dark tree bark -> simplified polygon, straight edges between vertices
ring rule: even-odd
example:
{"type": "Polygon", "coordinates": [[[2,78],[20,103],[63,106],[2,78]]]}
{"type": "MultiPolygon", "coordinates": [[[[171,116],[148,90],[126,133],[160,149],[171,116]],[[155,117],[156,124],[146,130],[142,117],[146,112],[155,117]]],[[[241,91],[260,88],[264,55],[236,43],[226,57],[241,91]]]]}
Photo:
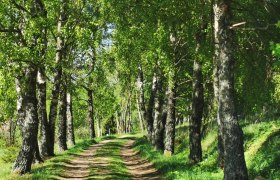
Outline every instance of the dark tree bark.
{"type": "Polygon", "coordinates": [[[67,90],[65,82],[63,82],[62,84],[61,82],[60,93],[60,98],[59,105],[60,103],[59,113],[58,130],[58,147],[60,151],[64,151],[67,150],[67,90]]]}
{"type": "Polygon", "coordinates": [[[146,113],[147,130],[148,134],[148,139],[151,143],[152,140],[153,128],[153,123],[154,119],[153,118],[153,114],[155,102],[155,98],[157,86],[157,73],[154,73],[153,78],[152,86],[151,90],[150,95],[148,106],[146,113]]]}
{"type": "Polygon", "coordinates": [[[177,34],[174,26],[172,26],[172,33],[170,33],[170,44],[173,49],[173,51],[171,54],[173,58],[173,62],[171,63],[170,68],[168,75],[167,86],[167,113],[165,129],[165,143],[164,154],[165,156],[169,156],[173,155],[174,151],[175,137],[175,128],[176,118],[175,114],[176,108],[176,79],[177,75],[176,64],[178,63],[179,59],[179,54],[180,56],[178,49],[180,44],[177,38],[177,34]]]}
{"type": "Polygon", "coordinates": [[[59,65],[56,67],[56,71],[54,77],[54,83],[52,91],[52,95],[51,99],[49,117],[49,123],[50,147],[48,154],[51,156],[54,156],[54,152],[55,134],[55,127],[57,115],[57,109],[59,98],[60,85],[61,81],[62,70],[61,65],[59,65]]]}
{"type": "MultiPolygon", "coordinates": [[[[214,65],[213,71],[214,81],[213,83],[214,87],[214,92],[215,104],[217,107],[217,114],[216,119],[217,117],[218,133],[218,162],[220,167],[223,168],[224,166],[224,149],[223,136],[223,132],[220,119],[219,116],[218,97],[219,97],[218,93],[219,88],[218,71],[218,61],[217,57],[218,53],[217,48],[215,48],[214,65]]],[[[216,44],[215,46],[217,46],[216,44]]]]}
{"type": "MultiPolygon", "coordinates": [[[[217,114],[216,119],[217,117],[218,133],[218,161],[219,165],[223,170],[224,164],[224,149],[223,136],[223,132],[219,116],[218,98],[219,96],[219,64],[219,46],[218,42],[219,42],[217,31],[215,31],[214,34],[214,42],[215,50],[214,48],[213,66],[213,84],[215,104],[217,110],[217,114]]],[[[213,12],[214,14],[214,11],[213,12]]]]}
{"type": "Polygon", "coordinates": [[[203,80],[201,67],[201,63],[196,60],[194,61],[193,72],[193,85],[192,106],[192,116],[190,120],[189,128],[190,132],[189,134],[190,146],[190,154],[189,156],[191,163],[196,163],[202,161],[202,157],[201,136],[201,128],[203,113],[204,100],[203,93],[203,80]]]}
{"type": "Polygon", "coordinates": [[[60,11],[60,13],[57,26],[57,37],[56,58],[56,65],[54,77],[54,83],[52,91],[52,96],[51,100],[49,117],[50,135],[50,148],[49,153],[50,155],[54,155],[54,150],[55,130],[55,124],[57,116],[57,108],[59,96],[61,80],[62,72],[62,64],[64,52],[65,50],[64,45],[64,41],[62,33],[63,28],[67,20],[66,15],[67,0],[61,0],[60,11]]]}
{"type": "Polygon", "coordinates": [[[164,148],[164,127],[165,123],[162,121],[164,120],[162,116],[163,116],[163,110],[164,98],[162,92],[162,80],[159,78],[158,77],[157,90],[155,100],[154,119],[154,123],[153,128],[154,126],[153,139],[153,143],[157,150],[163,150],[164,148]]]}
{"type": "Polygon", "coordinates": [[[165,144],[164,141],[165,129],[167,117],[167,110],[166,103],[163,102],[162,111],[160,116],[161,126],[159,130],[158,136],[155,139],[155,145],[158,150],[160,150],[164,151],[165,144]]]}
{"type": "Polygon", "coordinates": [[[38,130],[38,118],[37,109],[36,86],[36,79],[37,69],[29,65],[26,69],[24,73],[24,78],[19,79],[20,84],[22,99],[22,111],[24,112],[24,116],[22,126],[22,143],[21,148],[13,167],[13,172],[21,174],[25,173],[30,172],[37,140],[38,130]]]}
{"type": "Polygon", "coordinates": [[[167,113],[165,129],[165,147],[164,154],[165,156],[169,156],[173,155],[174,151],[175,131],[175,123],[176,119],[175,114],[175,105],[176,101],[175,98],[176,86],[174,83],[173,77],[171,77],[168,81],[167,101],[167,113]]]}
{"type": "Polygon", "coordinates": [[[189,130],[190,130],[189,136],[190,144],[190,152],[189,159],[190,157],[190,162],[195,164],[201,161],[202,161],[202,157],[201,136],[201,127],[203,114],[204,104],[204,92],[203,83],[202,64],[198,58],[199,56],[200,49],[202,44],[205,40],[205,35],[206,35],[203,31],[207,28],[207,24],[203,22],[202,21],[201,26],[196,34],[197,47],[196,50],[197,57],[194,61],[193,68],[193,82],[192,103],[192,116],[190,120],[189,130]]]}
{"type": "Polygon", "coordinates": [[[36,139],[35,146],[34,154],[34,158],[33,162],[37,164],[43,163],[44,162],[40,154],[39,145],[38,146],[38,142],[36,139]]]}
{"type": "Polygon", "coordinates": [[[68,144],[71,146],[75,145],[75,140],[74,129],[73,118],[72,101],[72,96],[71,92],[68,91],[67,94],[67,136],[68,144]]]}
{"type": "Polygon", "coordinates": [[[235,110],[234,95],[234,68],[233,35],[233,31],[230,27],[231,19],[231,0],[224,0],[220,1],[216,0],[213,8],[215,20],[214,21],[216,46],[218,62],[218,73],[219,77],[218,102],[219,117],[221,124],[223,132],[224,156],[224,179],[228,180],[237,179],[243,180],[244,179],[248,179],[248,174],[244,157],[243,138],[243,133],[241,128],[239,125],[235,110]]]}
{"type": "Polygon", "coordinates": [[[95,133],[94,122],[93,107],[93,97],[92,93],[93,94],[92,90],[88,89],[88,112],[87,119],[88,117],[89,126],[90,130],[89,128],[90,138],[92,139],[96,137],[95,133]]]}
{"type": "Polygon", "coordinates": [[[47,118],[46,103],[46,84],[45,73],[43,68],[39,68],[38,71],[37,75],[37,79],[38,99],[38,116],[40,124],[40,136],[39,134],[40,140],[40,150],[42,157],[45,157],[51,155],[49,154],[48,154],[50,147],[49,127],[47,118]]]}

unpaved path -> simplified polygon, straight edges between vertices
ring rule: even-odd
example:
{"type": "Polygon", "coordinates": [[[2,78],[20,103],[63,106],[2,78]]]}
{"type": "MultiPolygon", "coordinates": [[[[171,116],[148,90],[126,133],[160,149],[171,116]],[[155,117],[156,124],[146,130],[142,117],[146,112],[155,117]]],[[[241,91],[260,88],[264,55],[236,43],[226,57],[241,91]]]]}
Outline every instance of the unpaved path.
{"type": "Polygon", "coordinates": [[[123,147],[121,152],[123,159],[124,163],[126,166],[128,170],[128,172],[131,178],[135,180],[158,180],[163,179],[155,168],[153,164],[147,160],[142,159],[139,154],[132,149],[134,141],[135,140],[129,140],[123,147]]]}
{"type": "Polygon", "coordinates": [[[132,149],[134,141],[133,138],[125,137],[109,140],[105,140],[97,144],[91,146],[78,155],[69,162],[64,164],[64,170],[59,177],[53,179],[65,180],[72,179],[70,180],[93,179],[123,179],[146,180],[155,180],[162,179],[158,172],[150,162],[146,160],[144,160],[132,149]],[[118,169],[121,165],[124,169],[122,170],[118,169]],[[116,161],[117,158],[120,161],[116,161]],[[127,142],[124,144],[123,142],[127,142]]]}
{"type": "Polygon", "coordinates": [[[75,180],[86,179],[90,177],[90,173],[91,169],[92,168],[96,166],[103,167],[107,166],[107,162],[105,158],[97,160],[95,157],[96,151],[106,144],[111,142],[113,140],[105,140],[97,144],[95,144],[89,147],[89,148],[78,155],[68,163],[64,165],[65,167],[65,171],[64,171],[59,179],[64,180],[68,179],[75,180]]]}

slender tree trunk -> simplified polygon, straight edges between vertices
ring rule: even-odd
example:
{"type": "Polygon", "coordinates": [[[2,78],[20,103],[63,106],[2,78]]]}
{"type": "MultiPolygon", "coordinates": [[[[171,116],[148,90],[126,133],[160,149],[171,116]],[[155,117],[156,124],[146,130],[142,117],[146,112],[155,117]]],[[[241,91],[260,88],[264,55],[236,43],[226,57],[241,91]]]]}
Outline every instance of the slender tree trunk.
{"type": "Polygon", "coordinates": [[[201,128],[203,112],[204,101],[203,94],[203,80],[201,67],[201,63],[195,60],[194,62],[193,73],[193,83],[192,112],[192,116],[190,120],[189,126],[190,134],[189,132],[190,146],[190,154],[189,156],[191,163],[196,163],[202,161],[202,157],[201,136],[201,128]]]}
{"type": "Polygon", "coordinates": [[[203,31],[207,28],[207,24],[203,22],[202,21],[201,26],[196,34],[197,47],[196,50],[197,57],[194,61],[193,68],[193,84],[192,105],[192,116],[190,120],[189,130],[190,130],[189,136],[190,144],[190,153],[189,157],[191,162],[195,164],[201,161],[202,161],[202,157],[201,136],[201,127],[203,114],[204,104],[204,92],[203,83],[202,64],[200,59],[198,59],[200,51],[201,45],[205,40],[205,35],[206,35],[203,31]]]}
{"type": "MultiPolygon", "coordinates": [[[[215,31],[214,34],[214,42],[215,50],[214,48],[213,67],[213,84],[215,104],[217,110],[217,114],[216,119],[217,117],[218,133],[218,161],[219,165],[223,170],[224,166],[224,149],[223,136],[223,132],[220,119],[219,116],[219,108],[218,104],[219,90],[219,46],[218,42],[219,42],[217,31],[215,31]]],[[[216,24],[218,23],[216,22],[215,22],[216,24]]],[[[213,5],[214,7],[214,4],[213,5]]],[[[214,9],[213,10],[214,12],[214,9]]]]}
{"type": "Polygon", "coordinates": [[[21,86],[21,82],[23,77],[21,76],[17,76],[15,79],[16,88],[17,96],[17,121],[18,125],[22,128],[25,116],[25,113],[23,107],[23,91],[21,86]]]}
{"type": "Polygon", "coordinates": [[[142,134],[144,131],[144,126],[142,113],[140,109],[140,106],[137,94],[136,95],[136,103],[138,114],[139,122],[142,134]]]}
{"type": "Polygon", "coordinates": [[[57,108],[59,96],[61,80],[62,72],[62,65],[64,50],[64,42],[63,38],[62,31],[67,19],[66,18],[66,14],[67,0],[61,0],[60,16],[59,17],[57,27],[57,34],[56,64],[54,79],[54,83],[52,91],[52,96],[51,100],[49,117],[50,135],[50,148],[49,153],[50,155],[54,155],[54,150],[55,130],[55,124],[57,116],[57,108]]]}
{"type": "Polygon", "coordinates": [[[214,23],[216,37],[215,38],[217,44],[216,48],[218,53],[219,81],[219,93],[218,102],[219,116],[223,132],[224,154],[224,179],[227,180],[238,179],[242,180],[244,179],[248,179],[248,174],[244,157],[243,138],[243,133],[236,116],[234,98],[234,77],[233,68],[234,64],[233,39],[233,31],[229,28],[231,24],[231,1],[220,1],[216,0],[213,9],[214,9],[215,25],[214,23]]]}
{"type": "Polygon", "coordinates": [[[128,118],[127,129],[127,133],[130,133],[131,131],[131,109],[130,102],[129,100],[128,109],[128,118]]]}
{"type": "Polygon", "coordinates": [[[129,104],[129,99],[128,97],[128,101],[126,105],[125,110],[123,114],[123,133],[127,133],[127,115],[129,104]]]}
{"type": "Polygon", "coordinates": [[[36,76],[37,70],[29,65],[26,69],[24,73],[25,74],[25,78],[20,79],[20,92],[22,100],[22,104],[17,106],[22,106],[22,112],[18,113],[20,114],[24,113],[24,118],[20,117],[23,121],[22,122],[22,145],[19,153],[13,167],[13,172],[16,173],[22,174],[30,172],[33,159],[34,155],[34,150],[36,146],[38,131],[38,118],[37,109],[36,86],[36,76]]]}
{"type": "Polygon", "coordinates": [[[144,123],[144,120],[146,116],[145,100],[144,93],[144,77],[143,73],[142,66],[143,65],[139,64],[138,69],[138,80],[139,94],[140,92],[139,97],[139,103],[142,122],[142,128],[144,132],[145,128],[143,121],[144,123]]]}
{"type": "Polygon", "coordinates": [[[13,134],[14,125],[12,117],[9,121],[9,145],[10,145],[14,144],[14,140],[13,136],[14,132],[13,134]]]}
{"type": "Polygon", "coordinates": [[[67,90],[65,82],[61,83],[60,92],[60,104],[59,113],[58,130],[58,147],[60,151],[64,151],[67,150],[67,90]]]}
{"type": "Polygon", "coordinates": [[[98,117],[97,120],[98,133],[98,137],[101,137],[102,136],[101,123],[101,117],[98,117]]]}
{"type": "Polygon", "coordinates": [[[156,138],[156,148],[162,150],[163,152],[165,145],[164,141],[165,139],[164,137],[165,133],[165,129],[167,117],[167,108],[166,103],[163,103],[162,111],[161,114],[160,119],[161,117],[162,128],[161,126],[160,132],[158,138],[157,140],[156,138]]]}
{"type": "MultiPolygon", "coordinates": [[[[218,51],[217,47],[215,48],[214,65],[213,71],[214,81],[213,80],[214,91],[215,105],[217,108],[217,114],[216,119],[217,117],[218,133],[218,159],[219,165],[223,170],[224,166],[224,149],[223,136],[223,132],[220,119],[219,116],[218,97],[219,97],[218,93],[219,88],[218,71],[218,58],[217,60],[218,55],[218,51]]],[[[215,46],[217,46],[216,44],[215,46]]]]}
{"type": "Polygon", "coordinates": [[[157,89],[157,73],[155,72],[153,76],[152,88],[151,91],[150,95],[149,102],[146,114],[147,128],[148,135],[148,139],[151,143],[152,140],[153,128],[153,123],[154,119],[153,118],[153,114],[155,102],[155,97],[157,89]]]}
{"type": "Polygon", "coordinates": [[[177,39],[177,35],[176,31],[174,27],[172,27],[173,31],[170,35],[170,39],[171,45],[172,46],[174,50],[172,54],[173,58],[173,61],[170,67],[170,71],[168,75],[167,96],[167,113],[165,129],[165,146],[164,155],[166,156],[170,156],[174,154],[175,134],[175,127],[176,119],[175,115],[176,107],[176,76],[177,74],[176,65],[178,62],[179,56],[178,49],[178,45],[179,43],[177,39]]]}
{"type": "Polygon", "coordinates": [[[90,137],[91,139],[95,138],[95,133],[94,122],[93,107],[93,98],[92,94],[93,94],[92,90],[88,89],[88,118],[89,126],[90,130],[89,128],[90,137]]]}
{"type": "Polygon", "coordinates": [[[121,131],[120,126],[121,128],[120,121],[120,116],[117,110],[116,112],[116,122],[117,130],[117,134],[121,134],[121,131]]]}
{"type": "Polygon", "coordinates": [[[67,95],[67,136],[68,144],[71,146],[75,145],[75,140],[74,129],[73,118],[72,101],[72,97],[71,90],[68,90],[67,95]]]}
{"type": "Polygon", "coordinates": [[[156,96],[155,97],[155,102],[154,117],[153,128],[154,126],[153,139],[153,144],[158,150],[162,150],[164,149],[164,145],[163,141],[164,137],[164,126],[162,116],[164,100],[163,98],[163,94],[161,94],[162,88],[162,83],[160,79],[158,79],[156,96]]]}
{"type": "Polygon", "coordinates": [[[165,129],[165,147],[164,154],[165,156],[169,156],[173,155],[174,151],[175,135],[175,120],[176,122],[175,113],[175,104],[176,102],[175,97],[176,87],[173,80],[174,76],[170,75],[173,77],[169,77],[167,96],[167,115],[165,129]]]}
{"type": "Polygon", "coordinates": [[[128,119],[127,132],[130,133],[131,133],[132,127],[132,119],[131,104],[131,100],[132,92],[131,90],[129,94],[128,105],[128,119]]]}
{"type": "Polygon", "coordinates": [[[48,154],[50,147],[49,127],[47,118],[46,103],[46,84],[45,73],[43,68],[39,68],[38,70],[37,77],[38,99],[38,116],[40,124],[40,150],[42,156],[45,157],[51,155],[49,154],[48,154]]]}

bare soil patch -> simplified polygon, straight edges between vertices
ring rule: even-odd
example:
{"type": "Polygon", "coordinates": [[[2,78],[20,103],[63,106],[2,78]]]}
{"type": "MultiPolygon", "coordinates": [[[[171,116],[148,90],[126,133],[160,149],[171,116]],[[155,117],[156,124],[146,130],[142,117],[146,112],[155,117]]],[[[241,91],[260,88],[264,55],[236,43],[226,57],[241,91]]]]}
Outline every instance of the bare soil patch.
{"type": "Polygon", "coordinates": [[[86,150],[85,150],[76,157],[69,162],[64,165],[65,166],[64,171],[59,179],[63,180],[70,179],[75,180],[86,179],[90,177],[90,174],[91,168],[106,167],[107,163],[106,158],[95,158],[96,151],[106,144],[112,141],[110,140],[105,140],[97,144],[91,146],[86,150]]]}
{"type": "Polygon", "coordinates": [[[128,172],[131,178],[135,180],[159,180],[163,179],[155,168],[153,164],[147,160],[142,159],[139,154],[135,151],[134,151],[132,147],[133,147],[134,140],[129,140],[127,144],[124,145],[122,149],[122,153],[121,153],[123,158],[124,164],[127,166],[128,172]]]}

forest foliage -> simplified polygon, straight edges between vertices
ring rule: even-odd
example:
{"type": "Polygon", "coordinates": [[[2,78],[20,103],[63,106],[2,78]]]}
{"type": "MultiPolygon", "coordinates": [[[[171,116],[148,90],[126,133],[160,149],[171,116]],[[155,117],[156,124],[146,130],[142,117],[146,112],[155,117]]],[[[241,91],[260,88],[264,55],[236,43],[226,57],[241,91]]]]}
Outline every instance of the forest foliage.
{"type": "MultiPolygon", "coordinates": [[[[217,94],[215,82],[217,77],[222,83],[223,75],[229,74],[229,94],[233,93],[232,106],[232,116],[238,127],[242,125],[243,129],[255,123],[270,122],[279,118],[280,92],[280,29],[279,0],[261,1],[221,1],[215,0],[209,1],[157,0],[153,1],[141,0],[106,1],[102,0],[91,1],[75,0],[0,0],[0,129],[1,137],[0,156],[5,162],[15,161],[15,153],[2,156],[1,149],[11,149],[11,152],[19,151],[27,140],[31,131],[37,143],[29,147],[38,147],[43,158],[54,155],[53,151],[67,148],[60,145],[62,141],[71,146],[75,143],[75,139],[84,139],[118,133],[147,133],[147,140],[165,154],[172,155],[181,147],[176,141],[179,136],[175,126],[186,123],[190,129],[183,133],[184,137],[191,136],[189,144],[182,152],[189,148],[201,151],[201,140],[209,134],[227,130],[219,127],[226,127],[228,111],[220,112],[223,101],[222,93],[217,94]],[[218,69],[227,65],[226,58],[230,59],[227,74],[218,69]],[[29,97],[31,91],[36,93],[36,98],[32,103],[29,97]],[[27,107],[33,103],[35,110],[32,114],[27,107]],[[30,76],[38,73],[37,84],[30,85],[37,78],[30,76]],[[28,123],[35,126],[27,130],[28,123]],[[218,113],[223,115],[220,123],[218,113]],[[56,146],[55,150],[48,145],[56,146]],[[220,8],[220,13],[214,9],[220,8]],[[200,133],[197,139],[195,133],[200,133]]],[[[206,158],[202,155],[190,153],[190,162],[197,164],[206,158]]],[[[255,170],[249,165],[249,172],[261,172],[262,168],[255,170]]],[[[248,142],[245,135],[245,157],[248,142]]],[[[220,83],[218,87],[222,89],[224,84],[220,83]]],[[[226,133],[222,134],[223,138],[227,138],[226,133]]],[[[21,172],[29,171],[28,168],[21,172]]],[[[222,164],[216,163],[216,167],[222,164]]]]}

